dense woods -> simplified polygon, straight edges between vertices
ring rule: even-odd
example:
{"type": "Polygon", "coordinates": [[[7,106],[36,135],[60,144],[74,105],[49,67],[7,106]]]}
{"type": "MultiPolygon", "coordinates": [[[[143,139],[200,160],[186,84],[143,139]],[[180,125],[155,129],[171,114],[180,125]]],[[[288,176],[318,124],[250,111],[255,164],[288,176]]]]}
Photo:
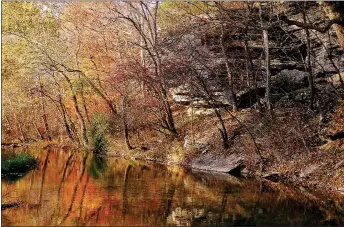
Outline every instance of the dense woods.
{"type": "Polygon", "coordinates": [[[253,166],[260,164],[274,168],[273,162],[282,163],[291,159],[306,160],[313,158],[320,146],[331,150],[333,155],[318,154],[334,162],[343,156],[343,73],[344,22],[341,2],[110,2],[84,2],[56,3],[34,2],[3,2],[2,41],[2,144],[25,144],[39,141],[83,147],[98,153],[115,151],[121,155],[152,155],[156,158],[166,158],[175,164],[209,151],[240,154],[253,166]]]}

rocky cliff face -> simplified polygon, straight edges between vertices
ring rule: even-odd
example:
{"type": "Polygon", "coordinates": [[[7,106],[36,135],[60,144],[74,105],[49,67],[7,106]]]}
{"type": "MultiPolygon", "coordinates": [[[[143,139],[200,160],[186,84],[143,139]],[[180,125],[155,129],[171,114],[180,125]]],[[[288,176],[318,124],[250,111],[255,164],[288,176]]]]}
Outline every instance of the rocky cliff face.
{"type": "MultiPolygon", "coordinates": [[[[282,15],[286,15],[289,19],[302,22],[301,9],[291,3],[286,7],[277,10],[272,19],[266,18],[272,26],[269,30],[269,47],[271,63],[271,73],[273,81],[273,92],[277,98],[275,102],[290,92],[308,86],[304,61],[307,57],[305,31],[297,26],[290,26],[277,19],[282,15]],[[287,90],[282,87],[289,86],[287,90]]],[[[227,56],[232,67],[230,74],[233,78],[236,97],[239,102],[239,106],[243,108],[252,106],[257,102],[256,95],[253,91],[254,83],[256,83],[258,96],[263,99],[265,88],[265,72],[262,45],[262,32],[259,21],[258,9],[253,9],[247,23],[247,31],[240,27],[234,29],[227,25],[225,37],[227,56]],[[250,75],[247,72],[247,52],[252,63],[250,75]],[[247,42],[245,47],[245,40],[248,36],[247,42]],[[245,53],[245,48],[249,49],[245,53]]],[[[217,102],[211,107],[202,92],[197,91],[187,82],[171,89],[172,98],[179,104],[191,106],[197,109],[199,113],[212,113],[204,109],[230,105],[228,90],[228,81],[223,53],[221,53],[219,28],[207,29],[206,35],[184,37],[184,47],[181,43],[181,51],[188,49],[196,52],[196,54],[201,54],[207,67],[198,66],[201,76],[206,82],[212,97],[217,102]]],[[[312,48],[311,59],[313,74],[315,78],[330,77],[341,72],[344,65],[343,51],[338,43],[338,39],[333,27],[328,32],[322,33],[310,29],[311,44],[312,48]]],[[[321,26],[323,21],[329,20],[318,3],[308,3],[307,18],[310,23],[321,26]]],[[[240,18],[245,18],[246,9],[234,9],[232,13],[239,24],[240,18]]],[[[264,15],[268,15],[267,8],[263,8],[264,15]]]]}

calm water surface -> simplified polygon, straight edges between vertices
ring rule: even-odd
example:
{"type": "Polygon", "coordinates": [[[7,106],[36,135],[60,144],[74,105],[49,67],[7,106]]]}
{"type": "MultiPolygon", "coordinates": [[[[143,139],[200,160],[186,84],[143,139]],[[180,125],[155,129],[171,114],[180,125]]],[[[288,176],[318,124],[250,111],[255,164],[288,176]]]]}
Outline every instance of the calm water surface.
{"type": "Polygon", "coordinates": [[[344,225],[343,199],[339,197],[322,199],[299,193],[292,189],[279,184],[265,183],[261,187],[259,181],[235,178],[228,175],[207,173],[175,167],[149,164],[144,162],[123,160],[115,158],[102,158],[75,152],[52,149],[47,151],[42,151],[38,157],[39,161],[39,167],[14,182],[9,182],[2,178],[2,190],[3,202],[24,201],[20,207],[7,209],[2,212],[2,225],[25,226],[78,226],[82,225],[99,226],[163,226],[168,225],[199,226],[258,225],[316,225],[335,224],[344,225]]]}

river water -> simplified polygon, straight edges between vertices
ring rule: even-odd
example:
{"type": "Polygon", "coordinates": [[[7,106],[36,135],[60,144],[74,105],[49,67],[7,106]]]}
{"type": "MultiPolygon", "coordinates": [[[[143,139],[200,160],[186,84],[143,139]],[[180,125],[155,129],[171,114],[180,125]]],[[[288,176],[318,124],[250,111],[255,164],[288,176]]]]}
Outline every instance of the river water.
{"type": "Polygon", "coordinates": [[[103,158],[80,152],[75,152],[55,149],[41,151],[38,156],[39,163],[38,168],[30,172],[21,178],[14,181],[2,179],[2,202],[23,201],[22,205],[16,208],[10,208],[2,211],[2,224],[8,226],[79,226],[83,225],[98,226],[194,226],[263,225],[309,225],[344,224],[344,211],[339,207],[343,205],[343,199],[333,198],[321,199],[310,194],[305,194],[291,188],[278,184],[247,179],[239,179],[225,174],[209,173],[175,167],[147,163],[139,161],[125,160],[114,158],[103,158]]]}

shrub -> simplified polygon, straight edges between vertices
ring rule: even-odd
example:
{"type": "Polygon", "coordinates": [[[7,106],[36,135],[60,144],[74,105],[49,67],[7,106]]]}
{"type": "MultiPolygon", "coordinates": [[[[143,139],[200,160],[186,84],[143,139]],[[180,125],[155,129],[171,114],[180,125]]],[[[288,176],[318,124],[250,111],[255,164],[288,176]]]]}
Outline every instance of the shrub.
{"type": "Polygon", "coordinates": [[[104,153],[107,151],[108,143],[106,136],[108,129],[108,120],[106,116],[102,113],[95,113],[92,118],[91,123],[88,129],[88,135],[90,142],[91,149],[94,153],[99,154],[104,153]]]}
{"type": "Polygon", "coordinates": [[[30,155],[25,153],[20,153],[22,154],[17,154],[6,156],[7,155],[2,155],[1,167],[2,175],[15,174],[23,174],[33,169],[37,166],[37,161],[34,157],[30,155]]]}

